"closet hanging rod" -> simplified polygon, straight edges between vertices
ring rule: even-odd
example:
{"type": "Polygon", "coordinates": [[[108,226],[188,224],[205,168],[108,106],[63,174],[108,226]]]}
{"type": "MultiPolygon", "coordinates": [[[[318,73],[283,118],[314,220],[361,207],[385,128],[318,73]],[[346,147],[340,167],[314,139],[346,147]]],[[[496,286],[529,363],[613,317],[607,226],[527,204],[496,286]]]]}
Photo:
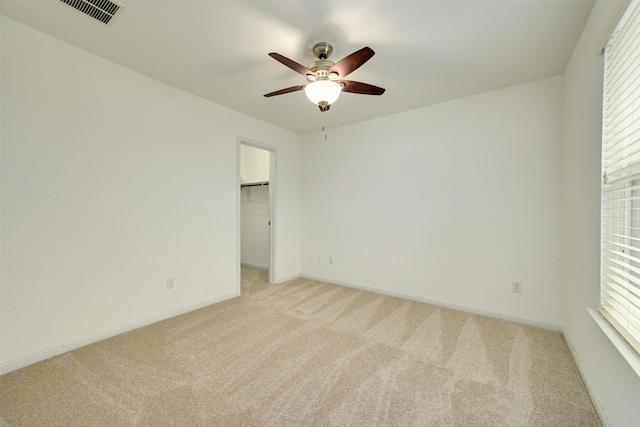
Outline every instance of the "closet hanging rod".
{"type": "Polygon", "coordinates": [[[261,182],[247,183],[242,183],[241,186],[241,188],[247,187],[258,186],[262,186],[269,185],[269,181],[265,181],[261,182]]]}

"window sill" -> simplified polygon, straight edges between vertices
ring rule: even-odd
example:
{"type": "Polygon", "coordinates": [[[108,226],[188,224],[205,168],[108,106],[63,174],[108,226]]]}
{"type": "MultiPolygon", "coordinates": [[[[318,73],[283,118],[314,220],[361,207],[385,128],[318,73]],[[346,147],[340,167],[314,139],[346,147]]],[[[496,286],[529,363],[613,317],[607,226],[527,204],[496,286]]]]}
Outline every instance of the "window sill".
{"type": "Polygon", "coordinates": [[[640,379],[640,355],[626,342],[609,322],[594,308],[585,308],[609,340],[627,362],[640,379]]]}

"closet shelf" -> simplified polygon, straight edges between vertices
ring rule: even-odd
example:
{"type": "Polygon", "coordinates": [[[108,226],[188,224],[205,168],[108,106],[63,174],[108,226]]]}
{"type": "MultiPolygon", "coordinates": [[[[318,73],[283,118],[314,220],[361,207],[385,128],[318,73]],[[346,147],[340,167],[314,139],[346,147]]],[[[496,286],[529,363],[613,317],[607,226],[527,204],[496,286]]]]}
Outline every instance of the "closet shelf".
{"type": "Polygon", "coordinates": [[[262,181],[262,182],[244,183],[241,184],[241,188],[248,187],[258,186],[262,186],[269,185],[269,181],[262,181]]]}

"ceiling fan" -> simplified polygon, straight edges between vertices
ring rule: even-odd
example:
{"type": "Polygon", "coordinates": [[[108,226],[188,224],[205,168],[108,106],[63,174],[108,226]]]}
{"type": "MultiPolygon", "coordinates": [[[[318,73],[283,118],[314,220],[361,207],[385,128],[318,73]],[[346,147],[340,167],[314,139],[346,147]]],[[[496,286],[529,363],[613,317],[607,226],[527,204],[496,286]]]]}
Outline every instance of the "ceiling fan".
{"type": "Polygon", "coordinates": [[[271,57],[288,67],[306,77],[308,83],[304,85],[298,85],[272,92],[263,96],[270,97],[297,91],[304,89],[307,96],[323,112],[329,110],[331,104],[336,101],[342,91],[359,94],[376,95],[382,95],[386,89],[372,85],[343,79],[371,58],[375,53],[371,48],[365,47],[349,55],[336,63],[327,60],[333,51],[331,44],[324,42],[314,44],[313,53],[319,59],[306,67],[277,53],[268,53],[271,57]]]}

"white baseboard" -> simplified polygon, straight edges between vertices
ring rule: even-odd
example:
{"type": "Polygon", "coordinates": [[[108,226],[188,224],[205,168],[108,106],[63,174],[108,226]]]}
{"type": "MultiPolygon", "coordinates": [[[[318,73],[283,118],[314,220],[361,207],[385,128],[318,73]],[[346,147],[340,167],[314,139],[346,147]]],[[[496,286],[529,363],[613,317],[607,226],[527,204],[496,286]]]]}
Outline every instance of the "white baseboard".
{"type": "Polygon", "coordinates": [[[266,265],[262,265],[254,263],[245,262],[241,262],[241,265],[244,266],[262,269],[264,270],[268,270],[269,267],[266,265]]]}
{"type": "Polygon", "coordinates": [[[233,293],[224,295],[167,311],[147,318],[120,326],[115,328],[70,341],[60,345],[5,362],[0,363],[0,375],[5,374],[30,365],[50,358],[85,346],[127,332],[201,308],[220,302],[239,296],[237,293],[233,293]]]}
{"type": "Polygon", "coordinates": [[[589,379],[586,375],[579,357],[569,337],[564,328],[563,327],[562,334],[580,374],[586,389],[594,405],[595,410],[598,415],[601,422],[604,427],[612,427],[601,404],[589,379]]]}
{"type": "MultiPolygon", "coordinates": [[[[301,277],[299,274],[295,274],[293,275],[277,278],[275,284],[285,283],[286,282],[297,279],[301,277]]],[[[251,263],[243,262],[242,261],[241,266],[245,266],[264,270],[268,270],[268,267],[251,263]]]]}
{"type": "Polygon", "coordinates": [[[376,288],[365,285],[333,280],[328,281],[324,278],[307,275],[302,275],[301,277],[309,279],[367,291],[390,296],[429,304],[488,317],[500,319],[512,322],[559,332],[562,332],[562,325],[548,322],[518,317],[488,311],[473,307],[465,306],[445,301],[427,298],[421,296],[405,293],[376,288]]]}
{"type": "Polygon", "coordinates": [[[303,277],[298,274],[296,275],[292,275],[279,278],[278,279],[276,283],[277,284],[279,284],[294,280],[299,278],[301,277],[303,277]]]}

